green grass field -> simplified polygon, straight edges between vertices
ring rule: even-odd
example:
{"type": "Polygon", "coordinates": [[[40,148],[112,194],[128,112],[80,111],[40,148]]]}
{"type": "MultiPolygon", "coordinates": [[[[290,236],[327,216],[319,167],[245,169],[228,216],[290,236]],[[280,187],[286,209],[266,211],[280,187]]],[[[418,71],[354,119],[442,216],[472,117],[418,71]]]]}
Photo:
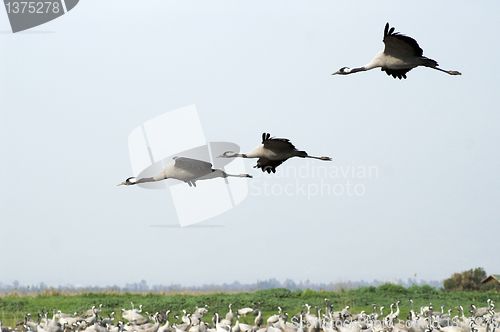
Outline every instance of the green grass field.
{"type": "MultiPolygon", "coordinates": [[[[0,297],[0,318],[6,326],[13,326],[18,321],[22,320],[26,313],[36,313],[46,309],[50,314],[54,310],[60,310],[67,313],[82,312],[88,309],[93,305],[103,304],[103,314],[106,315],[112,311],[116,312],[116,319],[120,318],[121,308],[129,309],[131,300],[137,306],[142,303],[143,310],[152,313],[169,309],[176,315],[183,309],[193,311],[196,306],[209,305],[209,312],[206,316],[207,321],[211,319],[212,313],[217,312],[225,314],[229,303],[233,303],[233,309],[250,306],[260,308],[266,316],[277,311],[277,306],[281,306],[283,310],[291,315],[299,312],[305,303],[324,308],[324,298],[330,299],[337,311],[347,305],[351,305],[351,312],[355,313],[361,311],[372,312],[372,304],[382,305],[388,308],[391,303],[401,299],[401,313],[400,318],[406,318],[409,310],[409,298],[413,299],[416,309],[431,302],[438,311],[440,305],[445,305],[446,310],[461,305],[467,310],[471,302],[485,307],[488,297],[500,303],[500,293],[492,291],[484,292],[471,292],[461,291],[447,292],[427,286],[414,286],[407,288],[397,285],[387,284],[377,287],[368,287],[349,290],[335,291],[291,291],[284,289],[278,289],[241,293],[149,294],[111,293],[77,294],[59,294],[55,292],[31,296],[20,296],[13,294],[0,297]]],[[[253,317],[241,318],[241,322],[253,322],[253,317]]]]}

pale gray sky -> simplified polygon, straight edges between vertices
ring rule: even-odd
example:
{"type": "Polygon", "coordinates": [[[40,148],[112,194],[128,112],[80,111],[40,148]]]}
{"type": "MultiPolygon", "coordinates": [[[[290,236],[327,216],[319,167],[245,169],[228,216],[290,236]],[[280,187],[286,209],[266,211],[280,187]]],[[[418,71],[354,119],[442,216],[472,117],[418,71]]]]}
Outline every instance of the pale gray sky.
{"type": "Polygon", "coordinates": [[[152,283],[193,285],[234,281],[248,282],[269,278],[322,281],[410,278],[441,279],[456,271],[478,266],[499,274],[500,156],[497,149],[500,136],[498,42],[500,2],[496,1],[419,1],[417,5],[399,1],[166,1],[84,0],[64,17],[24,33],[11,34],[5,11],[0,10],[0,81],[1,189],[0,282],[99,284],[120,284],[145,279],[152,283]],[[293,171],[304,165],[304,160],[294,160],[279,168],[279,176],[265,175],[247,166],[255,176],[250,195],[239,207],[207,223],[225,227],[205,228],[149,228],[149,224],[176,223],[176,212],[167,193],[114,186],[131,174],[127,144],[128,133],[142,122],[169,110],[196,103],[208,139],[238,142],[244,151],[258,145],[262,131],[290,138],[300,148],[334,157],[334,163],[309,162],[308,169],[377,169],[368,178],[331,175],[324,177],[307,174],[296,181],[293,171]],[[453,77],[428,69],[411,70],[406,81],[394,80],[378,70],[341,77],[329,75],[341,67],[364,65],[382,48],[382,33],[387,20],[400,31],[417,39],[426,56],[436,59],[443,68],[460,70],[464,76],[453,77]],[[327,188],[352,181],[364,187],[363,195],[325,193],[308,198],[300,189],[294,195],[263,195],[263,188],[295,188],[322,181],[327,188]]]}

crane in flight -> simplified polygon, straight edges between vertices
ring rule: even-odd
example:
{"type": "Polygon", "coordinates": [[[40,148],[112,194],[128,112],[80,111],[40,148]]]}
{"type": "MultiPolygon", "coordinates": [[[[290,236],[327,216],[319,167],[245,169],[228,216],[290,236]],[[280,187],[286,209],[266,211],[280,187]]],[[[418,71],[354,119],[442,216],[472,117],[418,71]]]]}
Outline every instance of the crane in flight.
{"type": "Polygon", "coordinates": [[[196,181],[210,179],[219,177],[223,178],[232,177],[241,177],[252,178],[252,176],[248,174],[239,174],[235,175],[226,173],[224,170],[218,169],[213,169],[211,163],[200,160],[184,157],[174,157],[172,162],[167,165],[160,173],[153,177],[142,178],[130,177],[117,186],[124,185],[129,186],[144,183],[161,181],[167,179],[176,179],[184,182],[191,186],[196,187],[196,181]]]}
{"type": "Polygon", "coordinates": [[[390,76],[401,79],[407,79],[406,74],[415,67],[422,66],[430,68],[452,75],[461,75],[460,72],[453,70],[445,70],[438,67],[437,61],[423,56],[423,51],[418,44],[416,40],[408,36],[396,32],[394,27],[390,28],[389,23],[385,23],[384,36],[383,41],[385,45],[384,50],[375,56],[371,62],[364,66],[355,68],[343,67],[331,75],[346,75],[369,70],[376,68],[380,68],[390,76]]]}
{"type": "Polygon", "coordinates": [[[237,157],[246,158],[258,158],[256,166],[253,168],[259,168],[264,172],[271,173],[275,173],[277,167],[290,158],[294,157],[318,159],[325,161],[331,161],[333,158],[322,156],[320,157],[308,155],[307,151],[300,151],[291,143],[289,139],[271,137],[270,133],[262,133],[262,144],[250,152],[241,154],[230,151],[225,152],[218,157],[225,158],[233,158],[237,157]]]}

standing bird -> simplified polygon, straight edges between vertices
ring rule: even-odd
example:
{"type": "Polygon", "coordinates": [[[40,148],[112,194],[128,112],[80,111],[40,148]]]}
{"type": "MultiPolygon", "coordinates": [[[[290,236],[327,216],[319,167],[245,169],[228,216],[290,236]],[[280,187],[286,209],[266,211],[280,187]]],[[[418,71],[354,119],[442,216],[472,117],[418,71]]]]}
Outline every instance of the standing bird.
{"type": "Polygon", "coordinates": [[[242,154],[229,151],[225,152],[219,157],[228,158],[240,157],[245,158],[258,158],[257,165],[253,168],[260,168],[263,172],[274,173],[276,172],[276,168],[288,159],[294,157],[319,159],[320,160],[329,161],[333,160],[329,157],[317,157],[308,155],[307,152],[297,150],[293,144],[288,139],[271,137],[270,133],[262,133],[262,144],[251,152],[242,154]]]}
{"type": "Polygon", "coordinates": [[[416,40],[412,38],[394,31],[394,27],[390,28],[387,22],[384,31],[384,37],[383,41],[385,45],[385,49],[373,58],[371,62],[362,67],[354,68],[342,67],[332,75],[346,75],[358,72],[365,71],[380,67],[382,71],[384,71],[390,76],[401,79],[402,78],[407,79],[406,74],[412,69],[419,66],[423,66],[444,72],[450,75],[462,75],[457,71],[438,68],[438,63],[434,60],[423,56],[423,51],[419,46],[416,40]]]}
{"type": "Polygon", "coordinates": [[[232,306],[231,302],[228,306],[228,312],[225,317],[226,319],[227,320],[231,322],[231,324],[234,317],[234,314],[232,310],[232,306]]]}
{"type": "Polygon", "coordinates": [[[10,332],[10,329],[6,327],[3,327],[2,325],[2,321],[0,321],[0,332],[10,332]]]}
{"type": "Polygon", "coordinates": [[[238,309],[238,315],[243,316],[245,316],[250,313],[254,312],[254,309],[252,308],[246,307],[244,308],[238,309]]]}
{"type": "Polygon", "coordinates": [[[185,182],[190,186],[196,187],[196,181],[209,179],[219,177],[225,178],[230,177],[243,177],[252,178],[252,176],[248,174],[241,174],[235,175],[229,174],[222,170],[218,169],[213,169],[211,163],[195,159],[184,157],[174,157],[173,160],[164,170],[154,177],[142,178],[129,177],[123,182],[117,185],[133,185],[142,183],[155,182],[170,178],[179,180],[185,182]]]}
{"type": "Polygon", "coordinates": [[[488,306],[486,307],[482,307],[478,308],[473,304],[471,304],[470,308],[471,306],[470,313],[471,313],[473,317],[481,317],[487,315],[491,310],[491,299],[487,299],[487,302],[488,306]]]}
{"type": "Polygon", "coordinates": [[[254,323],[257,328],[258,328],[262,325],[263,321],[262,313],[259,309],[258,312],[258,313],[255,319],[254,318],[254,323]]]}

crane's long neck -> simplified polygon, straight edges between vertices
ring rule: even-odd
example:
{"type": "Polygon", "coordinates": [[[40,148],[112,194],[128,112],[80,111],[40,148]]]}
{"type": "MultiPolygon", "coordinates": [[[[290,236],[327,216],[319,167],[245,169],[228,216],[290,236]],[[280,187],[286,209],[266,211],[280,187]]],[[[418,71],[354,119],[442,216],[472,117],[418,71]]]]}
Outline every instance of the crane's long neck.
{"type": "Polygon", "coordinates": [[[370,69],[374,69],[372,68],[367,68],[366,66],[362,66],[362,67],[351,68],[351,69],[346,70],[346,74],[350,74],[359,72],[366,71],[370,69]]]}
{"type": "MultiPolygon", "coordinates": [[[[135,184],[143,183],[154,182],[161,180],[154,177],[150,177],[146,178],[142,178],[136,180],[135,184]]],[[[139,309],[137,312],[141,312],[139,309]]]]}
{"type": "Polygon", "coordinates": [[[363,66],[354,68],[345,68],[342,70],[342,74],[347,75],[345,74],[350,74],[365,71],[367,71],[375,68],[382,67],[382,59],[384,55],[383,54],[379,54],[374,58],[367,64],[363,66]]]}
{"type": "Polygon", "coordinates": [[[238,158],[236,157],[243,158],[249,158],[247,154],[243,153],[237,153],[230,151],[228,151],[226,152],[220,156],[218,157],[225,158],[238,158]]]}
{"type": "Polygon", "coordinates": [[[243,154],[243,157],[246,158],[258,158],[265,157],[267,152],[263,145],[261,145],[251,151],[248,152],[243,154]]]}

